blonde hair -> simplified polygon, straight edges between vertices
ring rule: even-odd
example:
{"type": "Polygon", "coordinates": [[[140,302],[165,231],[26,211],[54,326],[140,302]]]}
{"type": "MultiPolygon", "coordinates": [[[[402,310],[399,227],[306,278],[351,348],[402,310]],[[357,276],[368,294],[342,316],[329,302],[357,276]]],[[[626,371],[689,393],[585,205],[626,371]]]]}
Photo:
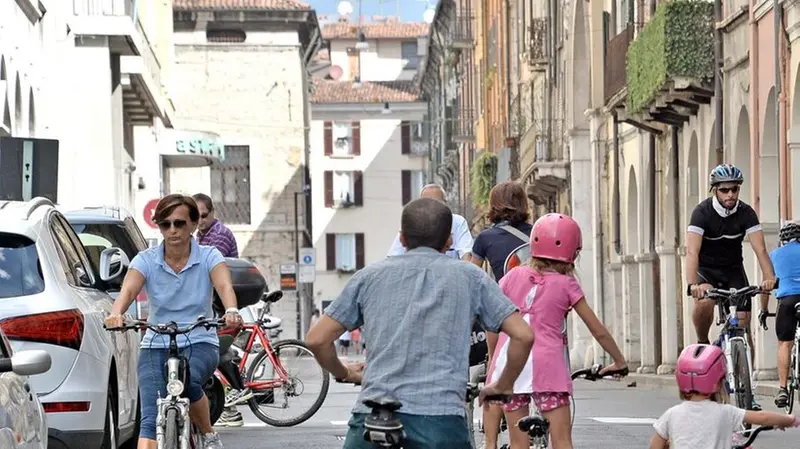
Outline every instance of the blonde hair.
{"type": "Polygon", "coordinates": [[[543,272],[547,271],[554,272],[564,275],[574,276],[575,272],[575,267],[574,263],[568,263],[547,259],[532,257],[530,261],[530,266],[538,272],[543,272]]]}
{"type": "Polygon", "coordinates": [[[724,384],[725,380],[723,377],[720,381],[716,392],[710,395],[702,395],[698,393],[691,393],[679,392],[680,399],[686,401],[691,400],[693,396],[697,395],[704,396],[708,396],[708,399],[714,402],[722,404],[726,404],[730,403],[730,396],[724,384]]]}

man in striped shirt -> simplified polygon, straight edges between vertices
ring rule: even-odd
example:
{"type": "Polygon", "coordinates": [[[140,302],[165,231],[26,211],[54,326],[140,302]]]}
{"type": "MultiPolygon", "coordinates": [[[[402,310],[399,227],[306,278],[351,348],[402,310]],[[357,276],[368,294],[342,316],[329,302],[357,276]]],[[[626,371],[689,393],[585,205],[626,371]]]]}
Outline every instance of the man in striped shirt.
{"type": "Polygon", "coordinates": [[[210,246],[214,246],[222,253],[223,257],[239,258],[237,244],[232,231],[215,217],[212,199],[207,195],[199,193],[192,196],[197,203],[200,214],[200,219],[198,226],[197,238],[200,245],[210,246]]]}
{"type": "MultiPolygon", "coordinates": [[[[208,195],[198,193],[193,196],[200,213],[200,219],[198,224],[197,239],[200,245],[216,247],[224,257],[238,258],[238,247],[232,231],[214,216],[214,208],[212,200],[208,195]]],[[[247,388],[241,390],[231,389],[226,393],[225,402],[225,408],[223,413],[214,425],[222,427],[238,427],[243,425],[243,415],[236,410],[236,405],[245,404],[254,394],[247,388]]],[[[238,367],[233,371],[238,374],[238,367]]]]}

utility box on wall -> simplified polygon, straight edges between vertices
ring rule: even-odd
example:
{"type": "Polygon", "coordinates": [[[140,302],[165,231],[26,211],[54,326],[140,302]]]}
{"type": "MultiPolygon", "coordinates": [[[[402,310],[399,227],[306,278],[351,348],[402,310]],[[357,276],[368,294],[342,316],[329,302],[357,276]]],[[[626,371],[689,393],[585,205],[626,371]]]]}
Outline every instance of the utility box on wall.
{"type": "Polygon", "coordinates": [[[26,138],[0,137],[0,200],[11,201],[26,201],[38,196],[45,197],[57,204],[59,145],[59,140],[26,138]]]}

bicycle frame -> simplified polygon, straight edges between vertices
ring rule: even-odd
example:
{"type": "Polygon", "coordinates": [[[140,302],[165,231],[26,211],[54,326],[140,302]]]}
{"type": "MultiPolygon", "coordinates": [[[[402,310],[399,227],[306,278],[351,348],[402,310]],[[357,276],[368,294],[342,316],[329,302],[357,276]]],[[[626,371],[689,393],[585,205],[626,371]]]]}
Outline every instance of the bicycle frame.
{"type": "Polygon", "coordinates": [[[720,314],[720,318],[716,324],[724,324],[719,335],[719,342],[726,359],[726,377],[728,394],[739,394],[733,390],[736,383],[731,350],[732,345],[731,343],[738,340],[744,345],[746,356],[746,362],[750,380],[752,383],[753,373],[751,359],[752,353],[746,335],[745,329],[739,327],[739,320],[737,315],[736,304],[728,304],[727,314],[723,303],[719,302],[718,306],[720,314]]]}
{"type": "MultiPolygon", "coordinates": [[[[189,412],[190,402],[188,398],[177,395],[173,395],[168,392],[166,397],[163,398],[159,397],[157,401],[157,424],[156,429],[157,445],[158,449],[164,449],[166,426],[166,418],[167,410],[171,408],[177,409],[181,431],[181,436],[180,447],[183,449],[196,449],[192,443],[191,435],[192,427],[189,416],[189,412]]],[[[189,380],[187,374],[188,360],[179,353],[176,345],[172,340],[170,343],[169,357],[167,361],[167,383],[177,380],[183,383],[185,389],[189,380]]]]}
{"type": "MultiPolygon", "coordinates": [[[[244,349],[242,347],[243,353],[238,365],[240,373],[245,373],[247,361],[249,359],[251,349],[257,337],[266,352],[269,360],[278,375],[279,379],[264,381],[254,381],[248,383],[244,386],[254,391],[274,389],[280,387],[290,379],[287,372],[280,361],[272,346],[268,336],[262,327],[264,323],[262,318],[252,323],[244,324],[241,331],[250,330],[251,332],[244,349]]],[[[229,380],[221,373],[217,370],[218,376],[225,385],[230,386],[229,380]]]]}

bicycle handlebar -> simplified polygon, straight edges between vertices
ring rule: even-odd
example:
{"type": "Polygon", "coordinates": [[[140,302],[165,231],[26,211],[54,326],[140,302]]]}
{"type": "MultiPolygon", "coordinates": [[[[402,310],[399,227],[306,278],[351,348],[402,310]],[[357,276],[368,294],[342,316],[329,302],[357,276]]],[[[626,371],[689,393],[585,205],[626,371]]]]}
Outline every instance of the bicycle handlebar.
{"type": "Polygon", "coordinates": [[[594,381],[617,375],[624,377],[629,374],[629,369],[626,367],[622,369],[607,372],[601,375],[600,373],[604,367],[599,364],[592,366],[592,367],[575,371],[571,374],[571,378],[574,380],[581,377],[589,381],[594,381]]]}
{"type": "Polygon", "coordinates": [[[745,449],[752,445],[755,440],[757,436],[760,432],[765,431],[773,430],[775,428],[772,426],[762,426],[752,431],[749,437],[745,442],[740,445],[735,446],[731,449],[745,449]]]}
{"type": "Polygon", "coordinates": [[[718,299],[743,298],[750,297],[761,294],[769,294],[771,291],[762,290],[760,286],[747,286],[739,289],[722,289],[714,288],[709,290],[705,293],[705,297],[711,299],[718,299]]]}
{"type": "Polygon", "coordinates": [[[120,327],[110,328],[103,326],[106,330],[123,332],[129,330],[149,329],[158,334],[165,335],[179,335],[186,334],[198,327],[203,326],[208,330],[214,328],[225,326],[226,324],[224,319],[207,319],[201,315],[198,320],[190,325],[180,328],[176,322],[172,322],[161,324],[151,324],[145,321],[137,320],[127,323],[120,327]]]}

